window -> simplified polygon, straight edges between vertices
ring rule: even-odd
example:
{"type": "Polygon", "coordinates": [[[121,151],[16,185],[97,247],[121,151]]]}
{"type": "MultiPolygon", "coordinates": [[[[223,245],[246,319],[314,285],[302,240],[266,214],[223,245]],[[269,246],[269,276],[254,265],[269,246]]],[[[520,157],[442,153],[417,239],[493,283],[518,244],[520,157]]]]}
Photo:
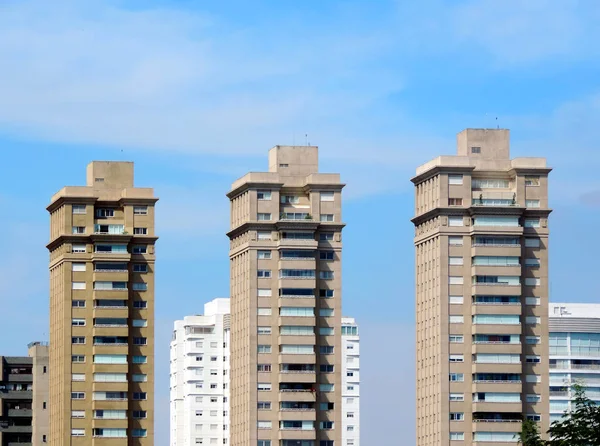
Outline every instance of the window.
{"type": "Polygon", "coordinates": [[[113,354],[115,355],[107,354],[102,355],[94,355],[93,360],[94,364],[127,364],[127,355],[121,355],[113,354]]]}
{"type": "Polygon", "coordinates": [[[518,217],[508,216],[475,216],[473,219],[474,226],[488,226],[511,227],[519,227],[519,221],[518,217]]]}
{"type": "MultiPolygon", "coordinates": [[[[133,264],[133,272],[144,273],[148,272],[148,265],[146,264],[141,264],[137,263],[139,264],[133,264]]],[[[134,290],[136,289],[134,283],[134,290]]]]}
{"type": "Polygon", "coordinates": [[[272,427],[272,422],[270,421],[259,421],[261,420],[257,421],[257,428],[260,429],[271,429],[272,427]]]}
{"type": "Polygon", "coordinates": [[[86,324],[86,323],[85,319],[72,319],[72,326],[85,326],[86,324]]]}
{"type": "Polygon", "coordinates": [[[147,252],[147,246],[143,245],[136,245],[138,246],[133,246],[132,251],[133,254],[146,254],[147,252]]]}
{"type": "Polygon", "coordinates": [[[452,343],[463,343],[464,341],[464,336],[460,335],[449,335],[449,342],[452,343]]]}
{"type": "Polygon", "coordinates": [[[526,417],[527,420],[536,422],[540,422],[541,420],[541,415],[537,414],[527,414],[526,417]]]}
{"type": "Polygon", "coordinates": [[[142,429],[137,428],[133,429],[132,428],[131,434],[132,432],[132,437],[145,437],[147,436],[147,432],[146,429],[142,429]]]}
{"type": "Polygon", "coordinates": [[[472,264],[478,266],[519,266],[519,257],[513,256],[474,256],[472,260],[472,264]]]}
{"type": "Polygon", "coordinates": [[[86,251],[86,245],[84,244],[74,244],[76,243],[72,244],[72,253],[85,253],[86,251]]]}
{"type": "MultiPolygon", "coordinates": [[[[334,428],[334,423],[330,421],[322,421],[318,424],[320,424],[319,428],[323,430],[330,430],[334,428]]],[[[349,413],[348,415],[350,415],[349,413]]]]}
{"type": "Polygon", "coordinates": [[[538,218],[536,219],[525,219],[524,222],[524,227],[527,228],[539,228],[540,226],[540,219],[538,218]]]}
{"type": "Polygon", "coordinates": [[[257,446],[272,446],[271,441],[272,440],[258,440],[257,442],[257,446]]]}
{"type": "Polygon", "coordinates": [[[85,393],[81,392],[72,392],[71,395],[71,399],[85,399],[85,393]]]}
{"type": "Polygon", "coordinates": [[[464,278],[461,276],[449,276],[449,284],[452,285],[462,285],[464,282],[464,278]]]}
{"type": "Polygon", "coordinates": [[[320,365],[320,372],[323,373],[333,373],[334,371],[334,365],[327,364],[324,364],[320,365]]]}
{"type": "Polygon", "coordinates": [[[134,227],[134,235],[147,235],[147,228],[143,227],[134,227]]]}
{"type": "Polygon", "coordinates": [[[320,192],[320,201],[323,202],[333,202],[334,200],[334,192],[330,191],[326,192],[320,192]]]}
{"type": "Polygon", "coordinates": [[[127,382],[127,375],[124,373],[94,373],[93,378],[94,382],[127,382]]]}
{"type": "Polygon", "coordinates": [[[320,221],[323,222],[334,222],[334,214],[320,214],[320,221]]]}
{"type": "Polygon", "coordinates": [[[460,441],[464,440],[464,433],[462,432],[450,432],[450,440],[453,441],[460,441]]]}
{"type": "Polygon", "coordinates": [[[280,307],[280,316],[308,317],[314,317],[314,307],[280,307]]]}
{"type": "Polygon", "coordinates": [[[334,314],[334,310],[332,309],[326,308],[322,308],[320,309],[319,310],[319,316],[324,317],[332,317],[334,314]]]}
{"type": "Polygon", "coordinates": [[[536,258],[526,258],[525,261],[525,266],[532,267],[539,267],[541,264],[540,259],[536,258]]]}
{"type": "Polygon", "coordinates": [[[333,241],[333,233],[320,233],[319,236],[319,240],[322,241],[333,241]]]}
{"type": "Polygon", "coordinates": [[[272,350],[271,345],[258,345],[257,348],[257,352],[266,354],[271,353],[272,350]]]}
{"type": "Polygon", "coordinates": [[[72,337],[72,344],[85,344],[85,337],[72,337]]]}
{"type": "Polygon", "coordinates": [[[334,390],[334,384],[319,384],[319,389],[320,391],[326,393],[335,391],[334,390]]]}
{"type": "Polygon", "coordinates": [[[453,174],[449,174],[448,177],[448,181],[450,185],[462,185],[463,183],[463,175],[453,174]]]}
{"type": "Polygon", "coordinates": [[[334,277],[334,272],[332,271],[320,271],[319,274],[319,278],[322,280],[332,280],[334,277]]]}
{"type": "Polygon", "coordinates": [[[272,389],[272,384],[270,383],[258,383],[257,390],[260,391],[271,391],[272,389]]]}
{"type": "Polygon", "coordinates": [[[101,209],[96,209],[96,217],[99,218],[109,218],[114,217],[114,209],[100,208],[101,209]]]}
{"type": "Polygon", "coordinates": [[[520,320],[519,315],[491,314],[487,315],[485,314],[479,314],[472,316],[472,324],[481,324],[504,325],[520,325],[520,320]]]}
{"type": "Polygon", "coordinates": [[[525,176],[525,186],[539,186],[540,184],[540,177],[538,176],[525,176]]]}
{"type": "Polygon", "coordinates": [[[271,327],[259,326],[257,330],[257,334],[262,335],[270,335],[272,331],[271,327]]]}
{"type": "Polygon", "coordinates": [[[540,247],[540,239],[538,238],[526,238],[525,241],[525,246],[527,247],[536,248],[540,247]]]}
{"type": "Polygon", "coordinates": [[[83,410],[73,410],[71,416],[73,418],[85,418],[85,411],[83,410]]]}
{"type": "Polygon", "coordinates": [[[75,272],[85,272],[86,270],[86,263],[78,262],[73,262],[72,265],[72,271],[75,272]]]}
{"type": "Polygon", "coordinates": [[[261,190],[257,191],[257,199],[261,201],[271,200],[272,195],[271,191],[265,190],[261,190]]]}
{"type": "Polygon", "coordinates": [[[319,353],[322,355],[334,354],[334,347],[332,346],[319,346],[319,353]]]}
{"type": "Polygon", "coordinates": [[[334,290],[322,289],[320,289],[319,296],[322,298],[333,298],[334,296],[334,290]]]}
{"type": "Polygon", "coordinates": [[[538,297],[526,297],[525,301],[526,305],[540,305],[541,303],[541,299],[538,297]]]}
{"type": "Polygon", "coordinates": [[[464,323],[464,316],[460,315],[450,315],[449,318],[449,323],[457,323],[455,324],[462,323],[460,324],[464,323]]]}
{"type": "Polygon", "coordinates": [[[319,335],[324,336],[329,335],[333,335],[334,333],[334,328],[330,327],[320,327],[319,330],[319,335]]]}
{"type": "Polygon", "coordinates": [[[147,283],[141,282],[136,282],[134,283],[133,284],[133,290],[138,291],[147,291],[147,283]]]}
{"type": "Polygon", "coordinates": [[[464,382],[464,374],[462,373],[450,373],[449,376],[449,381],[454,382],[464,382]]]}
{"type": "Polygon", "coordinates": [[[271,410],[271,402],[260,402],[260,400],[257,404],[258,411],[259,410],[271,410]]]}
{"type": "Polygon", "coordinates": [[[526,200],[526,207],[529,208],[539,208],[540,206],[540,200],[536,199],[535,200],[531,199],[533,200],[526,200]]]}
{"type": "Polygon", "coordinates": [[[85,290],[86,288],[86,283],[84,282],[72,282],[72,289],[75,290],[85,290]]]}
{"type": "Polygon", "coordinates": [[[271,364],[258,364],[257,367],[257,371],[260,372],[271,372],[272,368],[271,364]]]}
{"type": "Polygon", "coordinates": [[[271,213],[257,213],[257,220],[260,221],[271,221],[272,217],[271,218],[271,213]]]}
{"type": "Polygon", "coordinates": [[[449,296],[449,303],[452,304],[463,304],[464,300],[463,296],[458,296],[454,295],[456,296],[449,296]]]}
{"type": "Polygon", "coordinates": [[[99,437],[120,438],[126,438],[126,429],[122,428],[93,428],[92,431],[94,437],[99,437]]]}
{"type": "Polygon", "coordinates": [[[142,309],[146,309],[147,307],[147,302],[145,301],[141,301],[141,300],[139,301],[133,301],[133,308],[142,309]]]}
{"type": "Polygon", "coordinates": [[[81,382],[85,381],[85,374],[72,374],[72,381],[77,382],[81,382]]]}
{"type": "Polygon", "coordinates": [[[145,356],[133,356],[132,358],[132,362],[135,364],[142,364],[147,363],[147,357],[145,356]]]}
{"type": "Polygon", "coordinates": [[[135,206],[134,205],[133,210],[134,215],[147,215],[148,213],[148,207],[146,206],[135,206]]]}
{"type": "Polygon", "coordinates": [[[538,336],[526,336],[526,344],[535,345],[540,343],[541,342],[541,338],[538,336]]]}
{"type": "Polygon", "coordinates": [[[448,205],[451,206],[462,206],[463,202],[462,198],[449,198],[448,201],[448,205]]]}
{"type": "Polygon", "coordinates": [[[540,324],[541,322],[541,317],[535,316],[526,316],[525,320],[526,324],[535,325],[540,324]]]}
{"type": "Polygon", "coordinates": [[[72,307],[75,308],[81,308],[85,307],[85,301],[83,300],[76,300],[72,301],[72,307]]]}
{"type": "Polygon", "coordinates": [[[527,394],[526,397],[526,401],[530,403],[534,403],[541,402],[541,395],[535,394],[527,394]]]}
{"type": "Polygon", "coordinates": [[[461,236],[448,236],[448,239],[449,245],[454,246],[463,246],[463,237],[461,236]]]}
{"type": "Polygon", "coordinates": [[[85,356],[83,355],[72,355],[72,362],[75,363],[84,363],[85,361],[85,356]]]}
{"type": "Polygon", "coordinates": [[[463,265],[464,263],[463,257],[458,257],[452,256],[450,257],[449,258],[449,265],[463,265]]]}
{"type": "Polygon", "coordinates": [[[332,251],[320,251],[319,254],[320,260],[334,260],[334,252],[332,251]]]}
{"type": "Polygon", "coordinates": [[[307,354],[314,354],[314,345],[280,345],[280,354],[290,354],[294,355],[298,354],[302,355],[307,354]]]}
{"type": "Polygon", "coordinates": [[[71,429],[71,435],[74,436],[85,436],[85,429],[71,429]]]}
{"type": "Polygon", "coordinates": [[[528,286],[540,286],[541,284],[541,279],[539,278],[525,278],[525,285],[528,286]]]}
{"type": "Polygon", "coordinates": [[[289,335],[298,336],[308,336],[314,334],[314,326],[280,326],[280,334],[285,336],[289,335]]]}
{"type": "Polygon", "coordinates": [[[257,277],[260,278],[270,278],[271,276],[271,270],[257,270],[257,277]]]}
{"type": "Polygon", "coordinates": [[[286,195],[281,195],[280,198],[280,202],[284,204],[298,204],[300,200],[300,197],[298,196],[286,195]]]}
{"type": "Polygon", "coordinates": [[[133,344],[136,345],[147,345],[147,338],[145,337],[134,337],[133,340],[133,344]]]}
{"type": "Polygon", "coordinates": [[[526,382],[531,383],[538,383],[542,381],[540,375],[526,375],[526,382]]]}
{"type": "Polygon", "coordinates": [[[459,227],[464,225],[464,221],[462,216],[448,216],[448,225],[454,227],[459,227]]]}
{"type": "Polygon", "coordinates": [[[85,226],[73,226],[72,229],[72,233],[75,234],[85,234],[85,226]]]}
{"type": "Polygon", "coordinates": [[[260,259],[271,259],[272,257],[271,251],[269,250],[258,250],[257,253],[257,258],[260,259]]]}
{"type": "Polygon", "coordinates": [[[260,297],[270,297],[272,296],[272,292],[271,289],[260,289],[260,287],[257,291],[257,296],[260,297]]]}
{"type": "Polygon", "coordinates": [[[257,311],[257,315],[260,316],[271,316],[272,314],[272,309],[270,308],[258,308],[257,311]]]}
{"type": "Polygon", "coordinates": [[[86,214],[86,206],[84,205],[72,205],[72,213],[75,214],[86,214]]]}
{"type": "Polygon", "coordinates": [[[133,400],[146,400],[147,398],[147,396],[145,392],[134,392],[133,395],[133,400]]]}
{"type": "Polygon", "coordinates": [[[449,362],[464,362],[464,355],[460,354],[450,354],[449,357],[449,362]]]}
{"type": "Polygon", "coordinates": [[[471,147],[471,153],[474,154],[480,154],[481,152],[481,147],[477,147],[473,146],[475,147],[471,147]]]}
{"type": "Polygon", "coordinates": [[[271,231],[257,231],[257,239],[260,240],[271,240],[271,231]]]}
{"type": "Polygon", "coordinates": [[[132,381],[135,382],[147,382],[147,375],[145,374],[132,374],[132,381]]]}
{"type": "Polygon", "coordinates": [[[526,358],[526,363],[539,363],[541,362],[541,358],[540,356],[532,355],[527,355],[526,358]]]}
{"type": "Polygon", "coordinates": [[[147,418],[147,412],[144,410],[135,410],[137,411],[133,411],[132,414],[134,419],[143,419],[147,418]]]}
{"type": "Polygon", "coordinates": [[[474,363],[491,364],[517,364],[521,362],[520,354],[505,354],[497,353],[499,354],[483,353],[479,353],[474,355],[474,363]]]}
{"type": "Polygon", "coordinates": [[[450,417],[449,415],[450,421],[464,421],[464,413],[456,412],[454,413],[450,413],[450,417]]]}
{"type": "Polygon", "coordinates": [[[460,393],[450,393],[449,398],[450,401],[464,401],[464,394],[460,393]]]}

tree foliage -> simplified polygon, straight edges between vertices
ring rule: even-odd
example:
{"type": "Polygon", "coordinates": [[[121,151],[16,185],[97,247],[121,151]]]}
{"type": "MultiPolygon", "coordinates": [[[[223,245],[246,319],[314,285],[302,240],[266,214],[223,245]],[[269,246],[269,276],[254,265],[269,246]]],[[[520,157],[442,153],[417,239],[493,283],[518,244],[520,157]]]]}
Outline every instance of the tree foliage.
{"type": "Polygon", "coordinates": [[[533,421],[527,420],[523,422],[521,431],[518,435],[519,438],[518,443],[523,446],[545,446],[545,442],[541,439],[539,430],[537,424],[533,421]]]}

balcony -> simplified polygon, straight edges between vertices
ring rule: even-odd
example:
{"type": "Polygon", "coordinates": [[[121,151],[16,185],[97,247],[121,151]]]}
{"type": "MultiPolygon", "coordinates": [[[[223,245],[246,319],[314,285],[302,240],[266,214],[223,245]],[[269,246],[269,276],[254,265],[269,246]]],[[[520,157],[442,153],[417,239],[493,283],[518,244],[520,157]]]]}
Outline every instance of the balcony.
{"type": "Polygon", "coordinates": [[[8,417],[32,417],[32,409],[8,409],[8,417]]]}
{"type": "Polygon", "coordinates": [[[491,373],[522,374],[522,363],[472,363],[472,373],[491,373]]]}
{"type": "Polygon", "coordinates": [[[522,354],[522,344],[518,343],[498,342],[476,342],[472,344],[472,354],[483,353],[488,353],[493,354],[497,353],[516,354],[522,354]]]}
{"type": "MultiPolygon", "coordinates": [[[[520,264],[512,265],[481,265],[472,265],[472,276],[521,276],[522,269],[520,264]]],[[[503,285],[499,284],[477,283],[477,285],[503,285]]]]}
{"type": "Polygon", "coordinates": [[[505,283],[472,283],[472,294],[475,295],[503,296],[521,296],[521,284],[510,285],[505,283]]]}
{"type": "Polygon", "coordinates": [[[471,253],[472,256],[498,256],[498,255],[514,257],[521,257],[521,246],[518,244],[479,244],[473,243],[471,253]]]}
{"type": "MultiPolygon", "coordinates": [[[[293,409],[287,410],[281,409],[279,416],[279,421],[315,421],[315,409],[314,407],[311,409],[293,409]]],[[[300,430],[298,429],[281,429],[284,430],[300,430]]]]}
{"type": "Polygon", "coordinates": [[[316,440],[316,432],[314,428],[310,430],[306,429],[279,429],[279,440],[316,440]]]}
{"type": "Polygon", "coordinates": [[[30,372],[29,374],[25,373],[22,374],[18,373],[14,373],[12,374],[8,374],[8,382],[32,382],[33,380],[33,376],[30,372]]]}
{"type": "Polygon", "coordinates": [[[517,201],[516,193],[512,191],[491,191],[484,189],[480,190],[472,190],[472,206],[483,207],[518,207],[519,205],[517,201]]]}
{"type": "Polygon", "coordinates": [[[316,250],[318,246],[318,242],[314,239],[301,239],[283,238],[279,238],[277,245],[279,247],[291,248],[295,247],[308,248],[316,250]]]}
{"type": "Polygon", "coordinates": [[[482,314],[505,315],[522,315],[522,307],[520,302],[514,303],[510,302],[504,303],[489,303],[474,303],[471,308],[472,312],[472,315],[482,314]]]}
{"type": "Polygon", "coordinates": [[[499,392],[514,393],[522,393],[522,381],[477,381],[472,384],[472,392],[476,393],[480,392],[489,393],[499,392]]]}
{"type": "Polygon", "coordinates": [[[520,335],[522,331],[522,327],[521,324],[472,324],[471,329],[473,335],[479,334],[494,335],[520,335]]]}
{"type": "Polygon", "coordinates": [[[32,390],[0,390],[0,399],[5,399],[28,400],[32,400],[32,390]]]}
{"type": "Polygon", "coordinates": [[[298,372],[294,373],[288,372],[281,372],[279,379],[279,383],[300,383],[311,384],[316,387],[316,371],[310,372],[298,372]]]}
{"type": "MultiPolygon", "coordinates": [[[[472,407],[474,412],[501,413],[521,413],[523,404],[522,402],[512,402],[508,403],[498,402],[491,402],[480,401],[476,402],[473,402],[472,407]]],[[[485,430],[480,428],[479,430],[485,430]]]]}
{"type": "Polygon", "coordinates": [[[279,402],[316,402],[316,394],[310,391],[279,391],[279,402]]]}

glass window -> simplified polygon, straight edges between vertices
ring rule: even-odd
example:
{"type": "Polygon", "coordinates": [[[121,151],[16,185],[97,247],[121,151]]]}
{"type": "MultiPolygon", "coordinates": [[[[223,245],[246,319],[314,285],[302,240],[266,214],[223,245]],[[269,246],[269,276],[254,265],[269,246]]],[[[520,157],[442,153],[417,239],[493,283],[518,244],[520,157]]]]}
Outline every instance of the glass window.
{"type": "Polygon", "coordinates": [[[79,244],[73,243],[72,246],[72,253],[85,253],[86,251],[86,244],[79,244]]]}
{"type": "Polygon", "coordinates": [[[540,200],[536,199],[535,200],[531,199],[532,200],[526,200],[526,207],[529,208],[539,208],[540,206],[540,200]]]}
{"type": "Polygon", "coordinates": [[[463,265],[464,263],[463,257],[451,256],[449,258],[449,265],[463,265]]]}
{"type": "Polygon", "coordinates": [[[280,316],[305,317],[314,317],[314,307],[280,307],[280,316]]]}
{"type": "Polygon", "coordinates": [[[270,308],[258,308],[257,311],[257,315],[262,316],[271,316],[272,314],[272,309],[270,308]]]}
{"type": "Polygon", "coordinates": [[[462,216],[449,216],[448,219],[448,225],[451,226],[456,227],[465,225],[464,224],[464,220],[462,216]]]}
{"type": "Polygon", "coordinates": [[[334,220],[334,214],[320,214],[320,221],[323,222],[333,222],[334,220]]]}
{"type": "Polygon", "coordinates": [[[455,174],[449,174],[448,177],[448,181],[450,185],[462,185],[463,183],[463,175],[455,174]]]}
{"type": "Polygon", "coordinates": [[[327,192],[323,191],[321,192],[320,193],[320,201],[325,202],[330,202],[334,201],[334,192],[330,191],[327,192]]]}
{"type": "Polygon", "coordinates": [[[525,179],[525,186],[539,186],[540,184],[540,177],[538,176],[526,176],[525,179]]]}
{"type": "Polygon", "coordinates": [[[272,217],[271,218],[271,213],[258,213],[257,216],[257,220],[260,221],[271,221],[272,217]]]}
{"type": "Polygon", "coordinates": [[[133,211],[134,211],[134,215],[147,215],[148,213],[148,206],[134,206],[133,211]]]}
{"type": "Polygon", "coordinates": [[[72,205],[72,213],[75,214],[86,214],[86,205],[72,205]]]}
{"type": "Polygon", "coordinates": [[[536,219],[525,219],[524,223],[524,227],[529,228],[539,228],[540,226],[540,219],[538,218],[536,219]]]}
{"type": "Polygon", "coordinates": [[[464,282],[464,278],[461,276],[449,276],[449,284],[452,285],[462,285],[464,282]]]}
{"type": "Polygon", "coordinates": [[[456,246],[463,246],[463,237],[461,236],[448,236],[448,239],[449,245],[456,246]]]}
{"type": "Polygon", "coordinates": [[[535,248],[540,247],[540,239],[538,238],[526,238],[525,241],[525,246],[528,247],[533,247],[535,248]]]}
{"type": "Polygon", "coordinates": [[[476,178],[478,179],[472,179],[472,189],[506,189],[510,187],[510,181],[507,179],[482,179],[476,178]]]}
{"type": "Polygon", "coordinates": [[[260,240],[271,240],[271,231],[257,231],[257,239],[260,240]]]}
{"type": "Polygon", "coordinates": [[[452,323],[464,323],[464,316],[460,315],[450,315],[449,318],[449,322],[452,323]]]}
{"type": "Polygon", "coordinates": [[[270,289],[260,289],[260,287],[257,291],[258,298],[259,297],[271,297],[272,295],[272,290],[270,289]]]}
{"type": "Polygon", "coordinates": [[[257,253],[257,258],[260,259],[271,259],[271,251],[269,250],[258,250],[257,253]]]}
{"type": "Polygon", "coordinates": [[[261,190],[257,191],[257,199],[261,201],[271,200],[272,195],[271,191],[264,190],[261,190]]]}
{"type": "Polygon", "coordinates": [[[463,296],[449,296],[449,303],[452,304],[462,304],[464,301],[463,296]]]}
{"type": "Polygon", "coordinates": [[[519,227],[519,221],[518,217],[506,216],[477,216],[473,218],[474,226],[488,226],[511,227],[519,227]]]}

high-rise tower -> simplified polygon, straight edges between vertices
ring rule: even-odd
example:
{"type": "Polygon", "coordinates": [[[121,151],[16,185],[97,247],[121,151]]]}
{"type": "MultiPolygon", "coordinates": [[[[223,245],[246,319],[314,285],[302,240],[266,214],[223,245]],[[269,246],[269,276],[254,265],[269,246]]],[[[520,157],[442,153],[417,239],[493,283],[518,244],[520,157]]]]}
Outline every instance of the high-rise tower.
{"type": "Polygon", "coordinates": [[[549,169],[542,158],[509,158],[509,130],[468,129],[458,134],[458,156],[441,156],[419,167],[412,181],[415,185],[415,237],[416,259],[417,379],[417,446],[450,445],[453,439],[465,444],[514,444],[516,432],[520,431],[520,421],[525,417],[540,421],[540,431],[546,432],[548,425],[548,219],[550,213],[547,190],[549,169]]]}
{"type": "Polygon", "coordinates": [[[341,211],[341,192],[343,187],[338,174],[318,174],[318,147],[277,146],[269,151],[269,172],[251,172],[236,181],[228,195],[231,201],[230,258],[231,290],[231,446],[337,446],[341,444],[341,235],[343,227],[341,211]]]}
{"type": "Polygon", "coordinates": [[[49,206],[51,242],[47,246],[50,252],[50,446],[87,445],[103,445],[106,440],[112,445],[153,445],[154,333],[154,272],[155,256],[154,207],[157,200],[151,188],[135,188],[133,181],[133,162],[93,162],[87,166],[87,185],[82,187],[65,187],[53,196],[49,206]]]}

